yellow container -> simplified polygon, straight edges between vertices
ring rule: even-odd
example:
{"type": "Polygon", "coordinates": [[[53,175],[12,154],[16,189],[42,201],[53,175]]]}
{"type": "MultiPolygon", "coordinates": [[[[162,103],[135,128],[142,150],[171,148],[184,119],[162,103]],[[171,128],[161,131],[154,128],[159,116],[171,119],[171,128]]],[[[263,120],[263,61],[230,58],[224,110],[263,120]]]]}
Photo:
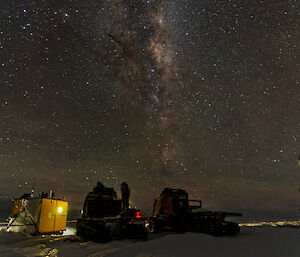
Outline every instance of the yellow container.
{"type": "Polygon", "coordinates": [[[41,209],[38,224],[38,232],[41,233],[58,233],[66,229],[67,215],[68,206],[68,202],[61,200],[59,200],[43,198],[42,200],[41,198],[41,209]]]}
{"type": "Polygon", "coordinates": [[[12,212],[9,221],[8,227],[9,231],[29,233],[30,234],[61,234],[66,228],[68,207],[68,203],[67,201],[48,198],[21,198],[14,200],[12,212]]]}

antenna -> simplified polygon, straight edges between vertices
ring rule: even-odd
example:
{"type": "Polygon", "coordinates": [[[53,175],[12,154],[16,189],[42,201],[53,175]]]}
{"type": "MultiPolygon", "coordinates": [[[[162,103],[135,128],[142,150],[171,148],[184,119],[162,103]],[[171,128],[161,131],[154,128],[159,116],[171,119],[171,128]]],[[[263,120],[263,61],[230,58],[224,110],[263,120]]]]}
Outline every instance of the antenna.
{"type": "Polygon", "coordinates": [[[32,195],[35,191],[40,192],[40,186],[37,178],[37,174],[35,170],[34,169],[34,173],[32,187],[32,195]]]}

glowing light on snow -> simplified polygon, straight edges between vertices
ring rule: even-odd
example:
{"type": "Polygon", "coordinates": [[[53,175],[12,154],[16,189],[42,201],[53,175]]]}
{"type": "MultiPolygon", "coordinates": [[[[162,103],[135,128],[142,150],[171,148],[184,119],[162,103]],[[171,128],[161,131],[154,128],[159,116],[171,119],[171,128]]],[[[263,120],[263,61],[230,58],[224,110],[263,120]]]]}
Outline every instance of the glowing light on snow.
{"type": "Polygon", "coordinates": [[[260,222],[244,223],[240,223],[239,226],[244,227],[242,226],[251,227],[268,226],[279,227],[288,226],[292,226],[299,227],[300,225],[300,221],[298,220],[292,220],[290,221],[264,221],[260,222]]]}
{"type": "Polygon", "coordinates": [[[66,227],[66,229],[63,233],[64,236],[76,235],[76,228],[72,227],[66,227]]]}

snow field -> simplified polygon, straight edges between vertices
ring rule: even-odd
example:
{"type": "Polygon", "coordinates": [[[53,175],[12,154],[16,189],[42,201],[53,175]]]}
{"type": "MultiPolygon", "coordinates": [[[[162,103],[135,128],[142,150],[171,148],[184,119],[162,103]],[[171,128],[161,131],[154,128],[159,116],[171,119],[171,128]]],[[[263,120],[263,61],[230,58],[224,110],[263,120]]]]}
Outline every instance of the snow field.
{"type": "MultiPolygon", "coordinates": [[[[0,232],[0,257],[18,257],[47,256],[52,257],[56,256],[67,257],[167,257],[269,257],[300,257],[300,229],[297,227],[292,228],[286,227],[242,227],[240,233],[234,237],[216,237],[204,234],[191,233],[179,234],[165,234],[155,235],[151,234],[148,241],[135,241],[131,240],[113,241],[109,243],[99,244],[92,242],[81,242],[79,237],[73,236],[69,236],[53,237],[49,236],[41,237],[35,237],[14,233],[0,232]]],[[[75,232],[71,228],[69,234],[75,232]]]]}

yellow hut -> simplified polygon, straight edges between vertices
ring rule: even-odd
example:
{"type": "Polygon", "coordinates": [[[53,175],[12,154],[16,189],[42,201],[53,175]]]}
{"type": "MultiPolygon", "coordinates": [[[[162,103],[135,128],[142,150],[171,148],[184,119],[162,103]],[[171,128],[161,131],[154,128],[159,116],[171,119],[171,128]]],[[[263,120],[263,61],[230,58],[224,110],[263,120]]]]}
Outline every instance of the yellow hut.
{"type": "Polygon", "coordinates": [[[47,196],[49,194],[43,194],[39,197],[36,198],[29,194],[25,194],[20,198],[14,200],[13,205],[12,211],[7,228],[7,231],[22,232],[33,234],[62,234],[66,227],[68,206],[68,202],[64,200],[56,199],[47,196]]]}

